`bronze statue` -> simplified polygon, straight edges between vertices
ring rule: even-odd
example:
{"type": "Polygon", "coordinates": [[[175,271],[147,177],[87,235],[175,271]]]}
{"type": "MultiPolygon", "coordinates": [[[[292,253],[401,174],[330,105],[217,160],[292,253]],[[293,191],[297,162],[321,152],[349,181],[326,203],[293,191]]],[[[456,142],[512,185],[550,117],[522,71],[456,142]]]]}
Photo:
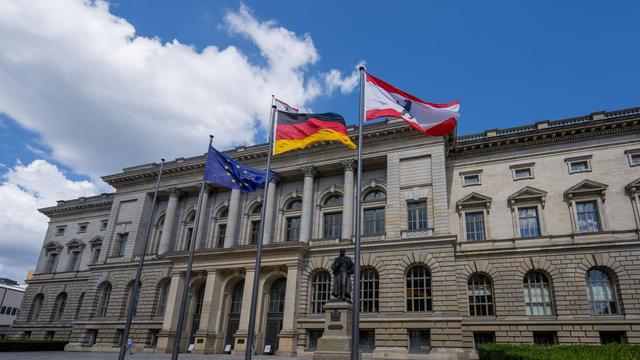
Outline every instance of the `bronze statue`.
{"type": "Polygon", "coordinates": [[[351,302],[351,293],[352,289],[351,276],[354,271],[354,263],[351,258],[345,255],[345,249],[341,249],[339,256],[335,258],[332,265],[332,269],[334,277],[333,282],[333,289],[332,294],[336,300],[351,302]]]}

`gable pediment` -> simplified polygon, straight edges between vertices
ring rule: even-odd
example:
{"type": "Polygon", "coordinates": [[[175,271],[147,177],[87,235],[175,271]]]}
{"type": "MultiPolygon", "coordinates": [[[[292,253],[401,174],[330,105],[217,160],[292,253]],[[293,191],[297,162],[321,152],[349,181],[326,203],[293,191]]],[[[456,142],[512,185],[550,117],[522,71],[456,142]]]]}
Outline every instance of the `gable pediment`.
{"type": "Polygon", "coordinates": [[[592,180],[586,179],[573,186],[566,190],[564,194],[569,199],[575,196],[584,195],[589,195],[596,194],[604,197],[606,190],[609,185],[594,181],[592,180]]]}
{"type": "Polygon", "coordinates": [[[640,178],[638,178],[636,179],[625,186],[625,188],[630,195],[633,195],[639,192],[640,192],[640,178]]]}
{"type": "Polygon", "coordinates": [[[97,236],[95,237],[89,241],[89,244],[93,247],[102,245],[103,239],[103,237],[101,236],[97,236]]]}
{"type": "Polygon", "coordinates": [[[47,253],[51,251],[59,251],[63,246],[59,243],[55,241],[49,241],[45,246],[46,251],[47,253]]]}
{"type": "Polygon", "coordinates": [[[522,201],[536,200],[541,202],[543,206],[546,200],[547,191],[546,191],[529,186],[525,186],[525,187],[517,191],[508,197],[508,204],[514,204],[515,202],[522,201]]]}
{"type": "Polygon", "coordinates": [[[472,206],[479,207],[477,206],[485,207],[488,209],[490,208],[492,200],[490,197],[474,192],[473,192],[460,199],[456,204],[457,211],[465,207],[474,207],[472,206]]]}
{"type": "Polygon", "coordinates": [[[65,244],[66,247],[69,248],[74,248],[76,247],[81,248],[85,248],[83,247],[87,245],[82,241],[74,238],[65,244]]]}

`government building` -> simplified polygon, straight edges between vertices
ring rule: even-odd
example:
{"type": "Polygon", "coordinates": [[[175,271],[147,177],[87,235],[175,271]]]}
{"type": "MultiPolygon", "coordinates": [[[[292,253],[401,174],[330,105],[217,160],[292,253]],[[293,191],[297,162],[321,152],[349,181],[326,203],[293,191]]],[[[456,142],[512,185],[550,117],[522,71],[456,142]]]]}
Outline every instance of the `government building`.
{"type": "MultiPolygon", "coordinates": [[[[329,265],[343,247],[353,257],[353,211],[362,213],[361,300],[360,347],[364,359],[465,359],[475,356],[474,347],[483,343],[565,344],[640,343],[640,107],[586,115],[463,136],[425,137],[399,119],[390,119],[364,127],[362,209],[354,209],[355,152],[332,142],[274,157],[273,168],[279,176],[267,189],[268,207],[261,206],[262,189],[250,194],[209,185],[203,198],[184,331],[175,334],[205,157],[179,158],[165,163],[156,214],[151,214],[154,187],[160,164],[135,165],[102,179],[116,189],[114,193],[61,201],[57,205],[39,210],[50,219],[33,279],[29,281],[20,312],[9,337],[68,340],[67,351],[117,351],[122,336],[139,256],[146,258],[132,329],[136,351],[169,352],[180,335],[182,350],[203,354],[245,353],[256,251],[261,214],[265,210],[264,250],[257,303],[256,350],[261,354],[269,344],[272,353],[283,356],[311,356],[324,329],[324,304],[330,299],[332,276],[329,265]],[[147,226],[152,227],[147,254],[141,254],[147,226]]],[[[233,149],[224,154],[251,166],[264,168],[268,147],[264,144],[233,149]]],[[[356,142],[356,128],[349,127],[349,135],[356,142]]]]}

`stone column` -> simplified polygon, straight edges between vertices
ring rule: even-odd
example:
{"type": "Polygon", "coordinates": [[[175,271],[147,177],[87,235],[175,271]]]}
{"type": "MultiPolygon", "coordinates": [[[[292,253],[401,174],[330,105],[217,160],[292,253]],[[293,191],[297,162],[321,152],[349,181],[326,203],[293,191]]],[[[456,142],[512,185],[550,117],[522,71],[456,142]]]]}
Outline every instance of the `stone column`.
{"type": "Polygon", "coordinates": [[[162,329],[159,334],[158,339],[157,350],[160,352],[171,352],[175,342],[176,329],[180,304],[184,285],[184,278],[181,273],[172,274],[172,276],[164,316],[162,329]]]}
{"type": "Polygon", "coordinates": [[[275,207],[275,196],[276,186],[277,180],[274,178],[268,187],[267,198],[267,206],[263,206],[263,211],[266,211],[265,216],[265,223],[263,226],[263,244],[267,244],[271,243],[272,239],[273,219],[273,215],[275,207]]]}
{"type": "MultiPolygon", "coordinates": [[[[238,329],[235,338],[235,344],[232,353],[234,355],[241,355],[245,354],[247,344],[248,328],[250,314],[252,291],[255,272],[254,268],[246,268],[244,287],[241,310],[238,329]]],[[[260,303],[256,306],[259,310],[260,303]]]]}
{"type": "Polygon", "coordinates": [[[234,240],[236,237],[236,231],[238,227],[239,221],[240,197],[241,193],[239,189],[232,189],[231,194],[227,224],[227,226],[224,243],[224,248],[232,247],[234,244],[234,240]]]}
{"type": "Polygon", "coordinates": [[[177,188],[173,188],[169,190],[169,199],[165,215],[163,230],[158,250],[159,255],[164,253],[170,250],[173,228],[175,221],[177,204],[181,191],[177,188]]]}
{"type": "Polygon", "coordinates": [[[221,284],[219,272],[217,270],[207,271],[206,283],[204,295],[204,299],[201,312],[200,326],[196,333],[196,339],[194,353],[205,354],[216,352],[215,346],[217,338],[217,331],[216,326],[217,320],[220,314],[220,302],[221,284]]]}
{"type": "Polygon", "coordinates": [[[354,201],[354,169],[356,165],[355,160],[349,159],[341,162],[344,168],[344,189],[343,204],[342,227],[342,236],[341,238],[343,242],[351,242],[353,237],[354,201]]]}
{"type": "Polygon", "coordinates": [[[202,203],[199,214],[199,224],[196,236],[196,249],[206,247],[206,237],[208,225],[207,218],[208,220],[207,212],[208,202],[210,193],[213,188],[210,184],[206,184],[204,190],[203,196],[202,203]]]}
{"type": "Polygon", "coordinates": [[[279,346],[276,355],[286,357],[294,357],[297,353],[297,342],[296,319],[297,297],[298,291],[297,287],[298,281],[298,273],[299,269],[297,264],[292,265],[288,265],[284,310],[282,328],[279,339],[279,346]]]}
{"type": "Polygon", "coordinates": [[[313,212],[312,203],[313,205],[313,183],[316,172],[315,168],[312,166],[306,166],[300,169],[304,174],[303,194],[302,205],[301,227],[300,234],[300,242],[309,242],[310,237],[313,212]]]}

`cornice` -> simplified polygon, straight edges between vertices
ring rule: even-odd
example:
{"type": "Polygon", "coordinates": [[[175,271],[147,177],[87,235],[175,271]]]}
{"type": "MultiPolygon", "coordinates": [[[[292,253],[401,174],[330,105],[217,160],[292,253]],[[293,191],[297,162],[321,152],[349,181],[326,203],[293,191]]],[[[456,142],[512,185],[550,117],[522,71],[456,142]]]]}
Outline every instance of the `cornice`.
{"type": "Polygon", "coordinates": [[[49,217],[53,216],[78,212],[83,212],[87,210],[97,211],[98,210],[110,210],[113,202],[114,194],[107,194],[103,194],[91,197],[82,197],[71,200],[59,200],[55,206],[38,209],[39,212],[49,217]]]}

